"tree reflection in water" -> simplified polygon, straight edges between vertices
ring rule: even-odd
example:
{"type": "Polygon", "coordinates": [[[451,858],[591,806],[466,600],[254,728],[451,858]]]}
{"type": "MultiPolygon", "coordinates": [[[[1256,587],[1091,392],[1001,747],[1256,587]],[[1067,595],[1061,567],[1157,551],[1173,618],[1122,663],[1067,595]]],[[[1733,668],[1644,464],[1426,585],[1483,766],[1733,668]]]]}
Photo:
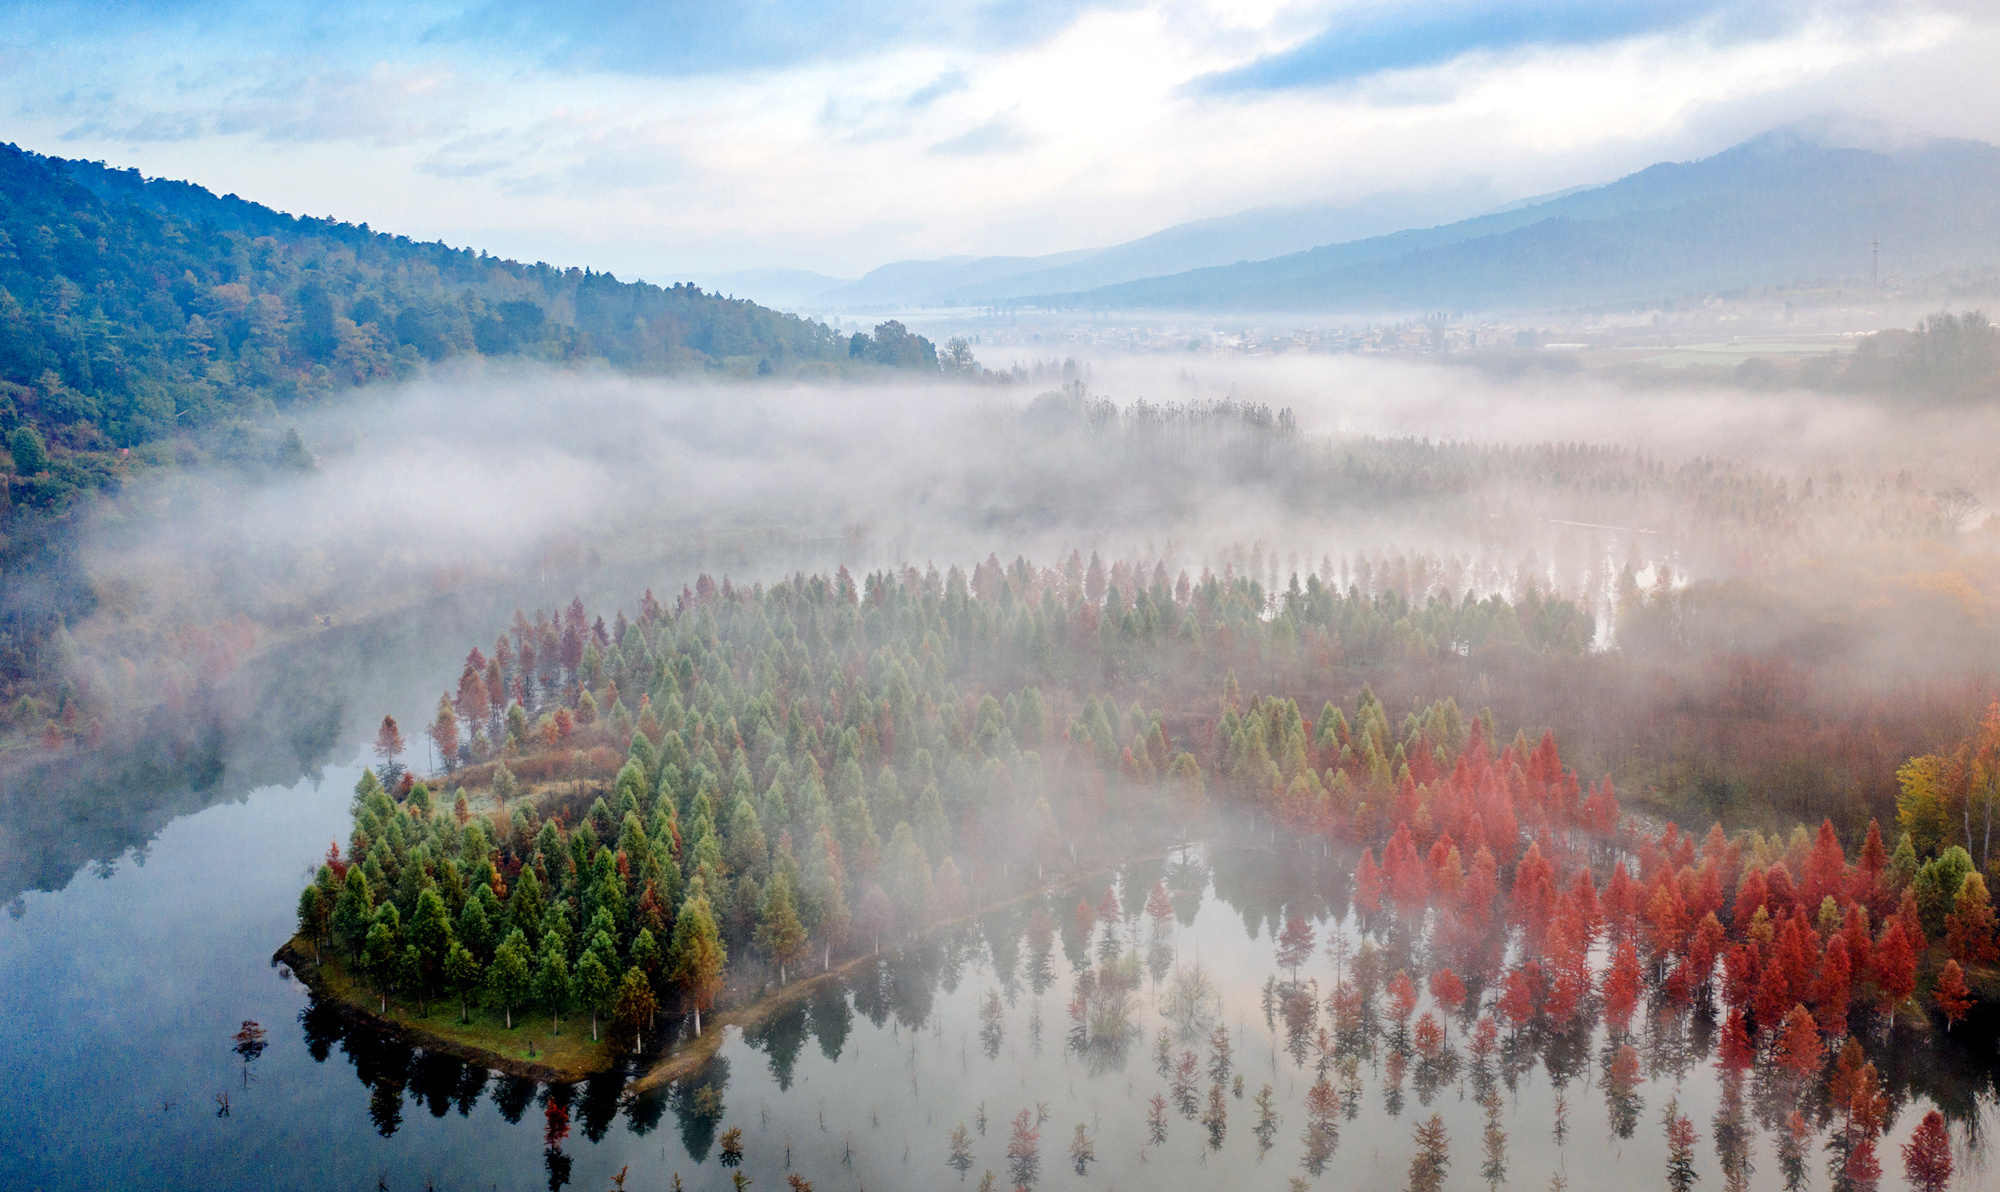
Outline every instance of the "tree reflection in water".
{"type": "MultiPolygon", "coordinates": [[[[1548,1175],[1521,1171],[1506,1107],[1548,1079],[1531,1104],[1559,1148],[1587,1164],[1655,1118],[1671,1093],[1713,1079],[1717,1107],[1707,1123],[1724,1189],[1748,1188],[1762,1132],[1786,1186],[1865,1183],[1891,1142],[1880,1133],[1921,1102],[1938,1105],[1976,1155],[1981,1105],[1993,1101],[1992,1036],[1970,1021],[1941,1041],[1884,1031],[1873,1018],[1830,1053],[1825,1077],[1802,1078],[1759,1058],[1758,1046],[1703,992],[1679,1002],[1645,990],[1624,1027],[1606,1023],[1606,1001],[1591,991],[1558,1021],[1535,1002],[1521,1015],[1502,1004],[1505,990],[1426,981],[1449,960],[1430,940],[1398,928],[1364,932],[1347,907],[1340,864],[1261,850],[1221,848],[1203,855],[1133,865],[1113,876],[1001,909],[824,978],[759,1018],[693,1074],[662,1089],[630,1095],[627,1073],[612,1072],[575,1086],[544,1087],[349,1027],[337,1011],[314,1000],[298,1016],[306,1052],[323,1064],[338,1050],[366,1090],[369,1123],[385,1138],[404,1127],[408,1102],[433,1118],[468,1117],[489,1097],[503,1122],[522,1124],[531,1105],[558,1106],[575,1125],[571,1147],[603,1144],[621,1120],[633,1137],[652,1133],[671,1109],[688,1160],[705,1164],[729,1115],[730,1055],[761,1054],[776,1094],[796,1096],[810,1038],[824,1063],[849,1067],[861,1018],[867,1047],[898,1046],[914,1099],[904,1111],[855,1085],[823,1085],[811,1093],[828,1146],[841,1147],[843,1099],[878,1107],[877,1121],[923,1148],[941,1146],[959,1121],[979,1122],[978,1163],[999,1164],[970,1099],[926,1144],[921,1133],[937,1084],[1038,1067],[1029,1047],[1009,1046],[1011,1010],[1027,998],[1024,1022],[1038,1024],[1044,992],[1069,983],[1066,1047],[1076,1097],[1087,1080],[1112,1098],[1090,1130],[1093,1177],[1132,1139],[1139,1153],[1165,1146],[1173,1110],[1202,1125],[1201,1148],[1257,1160],[1290,1142],[1292,1171],[1330,1172],[1345,1121],[1373,1146],[1404,1145],[1410,1128],[1461,1101],[1477,1108],[1478,1177],[1490,1186],[1542,1184],[1548,1175]],[[1214,969],[1195,960],[1203,932],[1247,930],[1266,967],[1214,969]],[[1324,945],[1296,973],[1278,966],[1273,934],[1304,915],[1324,945]],[[1227,1131],[1229,1087],[1249,1071],[1248,1130],[1227,1131]],[[1572,1099],[1592,1087],[1602,1095],[1604,1117],[1571,1122],[1572,1099]],[[1123,1134],[1114,1128],[1119,1084],[1131,1101],[1123,1134]],[[1143,1038],[1154,1062],[1128,1068],[1131,1045],[1143,1038]],[[928,1035],[950,1071],[926,1070],[928,1035]],[[1297,1074],[1291,1081],[1258,1074],[1265,1063],[1297,1074]],[[1403,1114],[1409,1092],[1426,1108],[1412,1121],[1403,1114]],[[1211,894],[1229,916],[1199,915],[1211,894]],[[1382,1120],[1402,1118],[1399,1134],[1380,1134],[1382,1120]]],[[[569,1181],[571,1157],[555,1144],[543,1153],[551,1188],[569,1181]]],[[[869,1161],[865,1129],[847,1134],[851,1162],[869,1161]]],[[[1676,1113],[1667,1124],[1684,1140],[1695,1127],[1676,1113]]],[[[1055,1098],[1061,1088],[1028,1086],[1027,1096],[1055,1098]]],[[[794,1133],[776,1151],[791,1161],[794,1133]]],[[[1674,1160],[1690,1171],[1682,1143],[1674,1160]]]]}

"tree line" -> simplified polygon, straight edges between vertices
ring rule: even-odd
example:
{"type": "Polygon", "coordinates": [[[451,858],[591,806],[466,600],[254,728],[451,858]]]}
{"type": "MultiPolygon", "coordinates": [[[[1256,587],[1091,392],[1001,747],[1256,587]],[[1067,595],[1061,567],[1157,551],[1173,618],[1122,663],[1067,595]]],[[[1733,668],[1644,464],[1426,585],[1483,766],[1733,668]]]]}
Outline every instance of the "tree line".
{"type": "MultiPolygon", "coordinates": [[[[589,618],[579,600],[555,616],[520,617],[488,654],[475,648],[426,731],[446,762],[437,789],[401,770],[402,729],[386,720],[377,746],[384,763],[358,785],[347,851],[333,850],[299,903],[300,932],[372,984],[380,999],[486,998],[506,1016],[531,1003],[557,1016],[578,1005],[638,1032],[661,1000],[699,1015],[719,994],[728,955],[748,949],[784,976],[817,953],[822,968],[839,949],[907,937],[990,896],[1122,845],[1110,824],[1152,821],[1157,831],[1188,829],[1204,812],[1210,767],[1162,709],[1067,693],[1071,682],[1108,690],[1131,674],[1357,651],[1446,655],[1487,648],[1582,650],[1587,620],[1567,602],[1441,601],[1415,611],[1396,598],[1333,594],[1313,581],[1285,594],[1275,619],[1257,582],[1237,576],[1135,576],[1130,565],[1072,558],[1062,570],[1007,572],[996,560],[965,572],[816,576],[748,590],[704,579],[668,609],[647,593],[634,620],[589,618]],[[1129,603],[1111,581],[1133,584],[1129,603]]],[[[1352,790],[1368,790],[1404,761],[1402,744],[1381,731],[1357,736],[1344,764],[1352,790]]]]}

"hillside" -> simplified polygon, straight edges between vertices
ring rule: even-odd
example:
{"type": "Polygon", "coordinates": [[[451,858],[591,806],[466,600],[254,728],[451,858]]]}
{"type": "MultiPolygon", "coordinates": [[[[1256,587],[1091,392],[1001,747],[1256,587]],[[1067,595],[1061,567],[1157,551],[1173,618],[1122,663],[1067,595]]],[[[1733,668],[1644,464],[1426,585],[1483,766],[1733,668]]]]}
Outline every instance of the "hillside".
{"type": "Polygon", "coordinates": [[[96,599],[68,527],[80,497],[117,487],[137,470],[210,460],[250,473],[311,467],[310,449],[286,428],[286,413],[450,358],[509,357],[643,373],[830,375],[890,368],[937,372],[935,347],[893,322],[847,338],[818,323],[682,285],[660,287],[586,270],[524,264],[328,219],[299,218],[194,185],[0,146],[0,697],[44,693],[61,668],[62,625],[90,612],[96,599]]]}
{"type": "MultiPolygon", "coordinates": [[[[637,373],[834,371],[870,358],[873,340],[856,344],[822,325],[684,285],[662,287],[587,270],[521,263],[326,219],[298,218],[184,182],[143,179],[137,172],[43,156],[0,146],[0,433],[31,425],[48,445],[74,453],[129,448],[237,416],[253,417],[458,356],[516,356],[560,363],[594,361],[637,373]]],[[[935,367],[928,343],[879,363],[935,367]]]]}
{"type": "Polygon", "coordinates": [[[1060,306],[1253,310],[1378,311],[1454,308],[1538,308],[1588,302],[1635,301],[1813,278],[1867,278],[1871,242],[1880,239],[1883,276],[1923,274],[2000,262],[2000,149],[1979,142],[1942,140],[1895,150],[1830,147],[1792,131],[1778,131],[1693,163],[1661,163],[1613,183],[1457,223],[1321,247],[1290,255],[1039,297],[1035,301],[1060,306]]]}

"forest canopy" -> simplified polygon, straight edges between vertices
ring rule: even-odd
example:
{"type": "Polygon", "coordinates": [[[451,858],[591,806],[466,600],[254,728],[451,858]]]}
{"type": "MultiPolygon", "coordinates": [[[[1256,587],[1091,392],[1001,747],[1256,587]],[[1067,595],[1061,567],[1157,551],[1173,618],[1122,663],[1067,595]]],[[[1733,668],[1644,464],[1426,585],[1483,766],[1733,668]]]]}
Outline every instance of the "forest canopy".
{"type": "Polygon", "coordinates": [[[936,348],[895,322],[846,338],[825,325],[684,285],[663,287],[584,269],[525,264],[439,243],[424,243],[329,218],[295,217],[188,183],[144,178],[136,171],[39,155],[8,145],[0,148],[0,430],[17,470],[52,445],[80,452],[133,448],[178,432],[239,418],[252,420],[353,387],[406,376],[424,364],[454,357],[518,357],[558,364],[598,363],[634,373],[833,374],[861,365],[937,370],[936,348]]]}

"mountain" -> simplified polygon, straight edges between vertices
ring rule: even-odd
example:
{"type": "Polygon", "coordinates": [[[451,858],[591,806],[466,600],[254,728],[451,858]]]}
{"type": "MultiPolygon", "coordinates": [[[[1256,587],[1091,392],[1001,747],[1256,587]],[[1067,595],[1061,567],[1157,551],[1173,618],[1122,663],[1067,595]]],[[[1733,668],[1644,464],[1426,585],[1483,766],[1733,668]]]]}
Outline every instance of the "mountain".
{"type": "MultiPolygon", "coordinates": [[[[663,288],[581,269],[525,264],[327,219],[298,218],[184,182],[142,178],[136,171],[44,156],[0,145],[0,437],[26,427],[60,463],[323,398],[344,388],[402,376],[425,363],[460,356],[516,356],[556,362],[597,362],[639,373],[845,371],[882,355],[817,323],[684,285],[663,288]]],[[[936,354],[905,335],[894,347],[916,364],[936,354]]],[[[17,480],[28,483],[45,469],[16,467],[17,480]]]]}
{"type": "Polygon", "coordinates": [[[1826,145],[1796,130],[1778,130],[1696,162],[1659,164],[1611,183],[1441,226],[1355,240],[1267,259],[1035,296],[1039,304],[1104,308],[1162,308],[1195,310],[1371,312],[1459,308],[1537,308],[1589,302],[1635,301],[1798,280],[1868,276],[1871,242],[1880,239],[1883,272],[1911,275],[2000,263],[2000,148],[1976,141],[1940,140],[1892,149],[1826,145]]]}
{"type": "Polygon", "coordinates": [[[1175,225],[1138,239],[1108,247],[1032,257],[955,257],[926,261],[897,261],[872,271],[858,281],[822,292],[816,303],[829,307],[965,305],[1067,290],[1080,290],[1203,267],[1257,259],[1407,226],[1413,220],[1447,218],[1490,205],[1494,195],[1483,185],[1471,184],[1437,191],[1380,193],[1356,200],[1267,207],[1175,225]]]}

